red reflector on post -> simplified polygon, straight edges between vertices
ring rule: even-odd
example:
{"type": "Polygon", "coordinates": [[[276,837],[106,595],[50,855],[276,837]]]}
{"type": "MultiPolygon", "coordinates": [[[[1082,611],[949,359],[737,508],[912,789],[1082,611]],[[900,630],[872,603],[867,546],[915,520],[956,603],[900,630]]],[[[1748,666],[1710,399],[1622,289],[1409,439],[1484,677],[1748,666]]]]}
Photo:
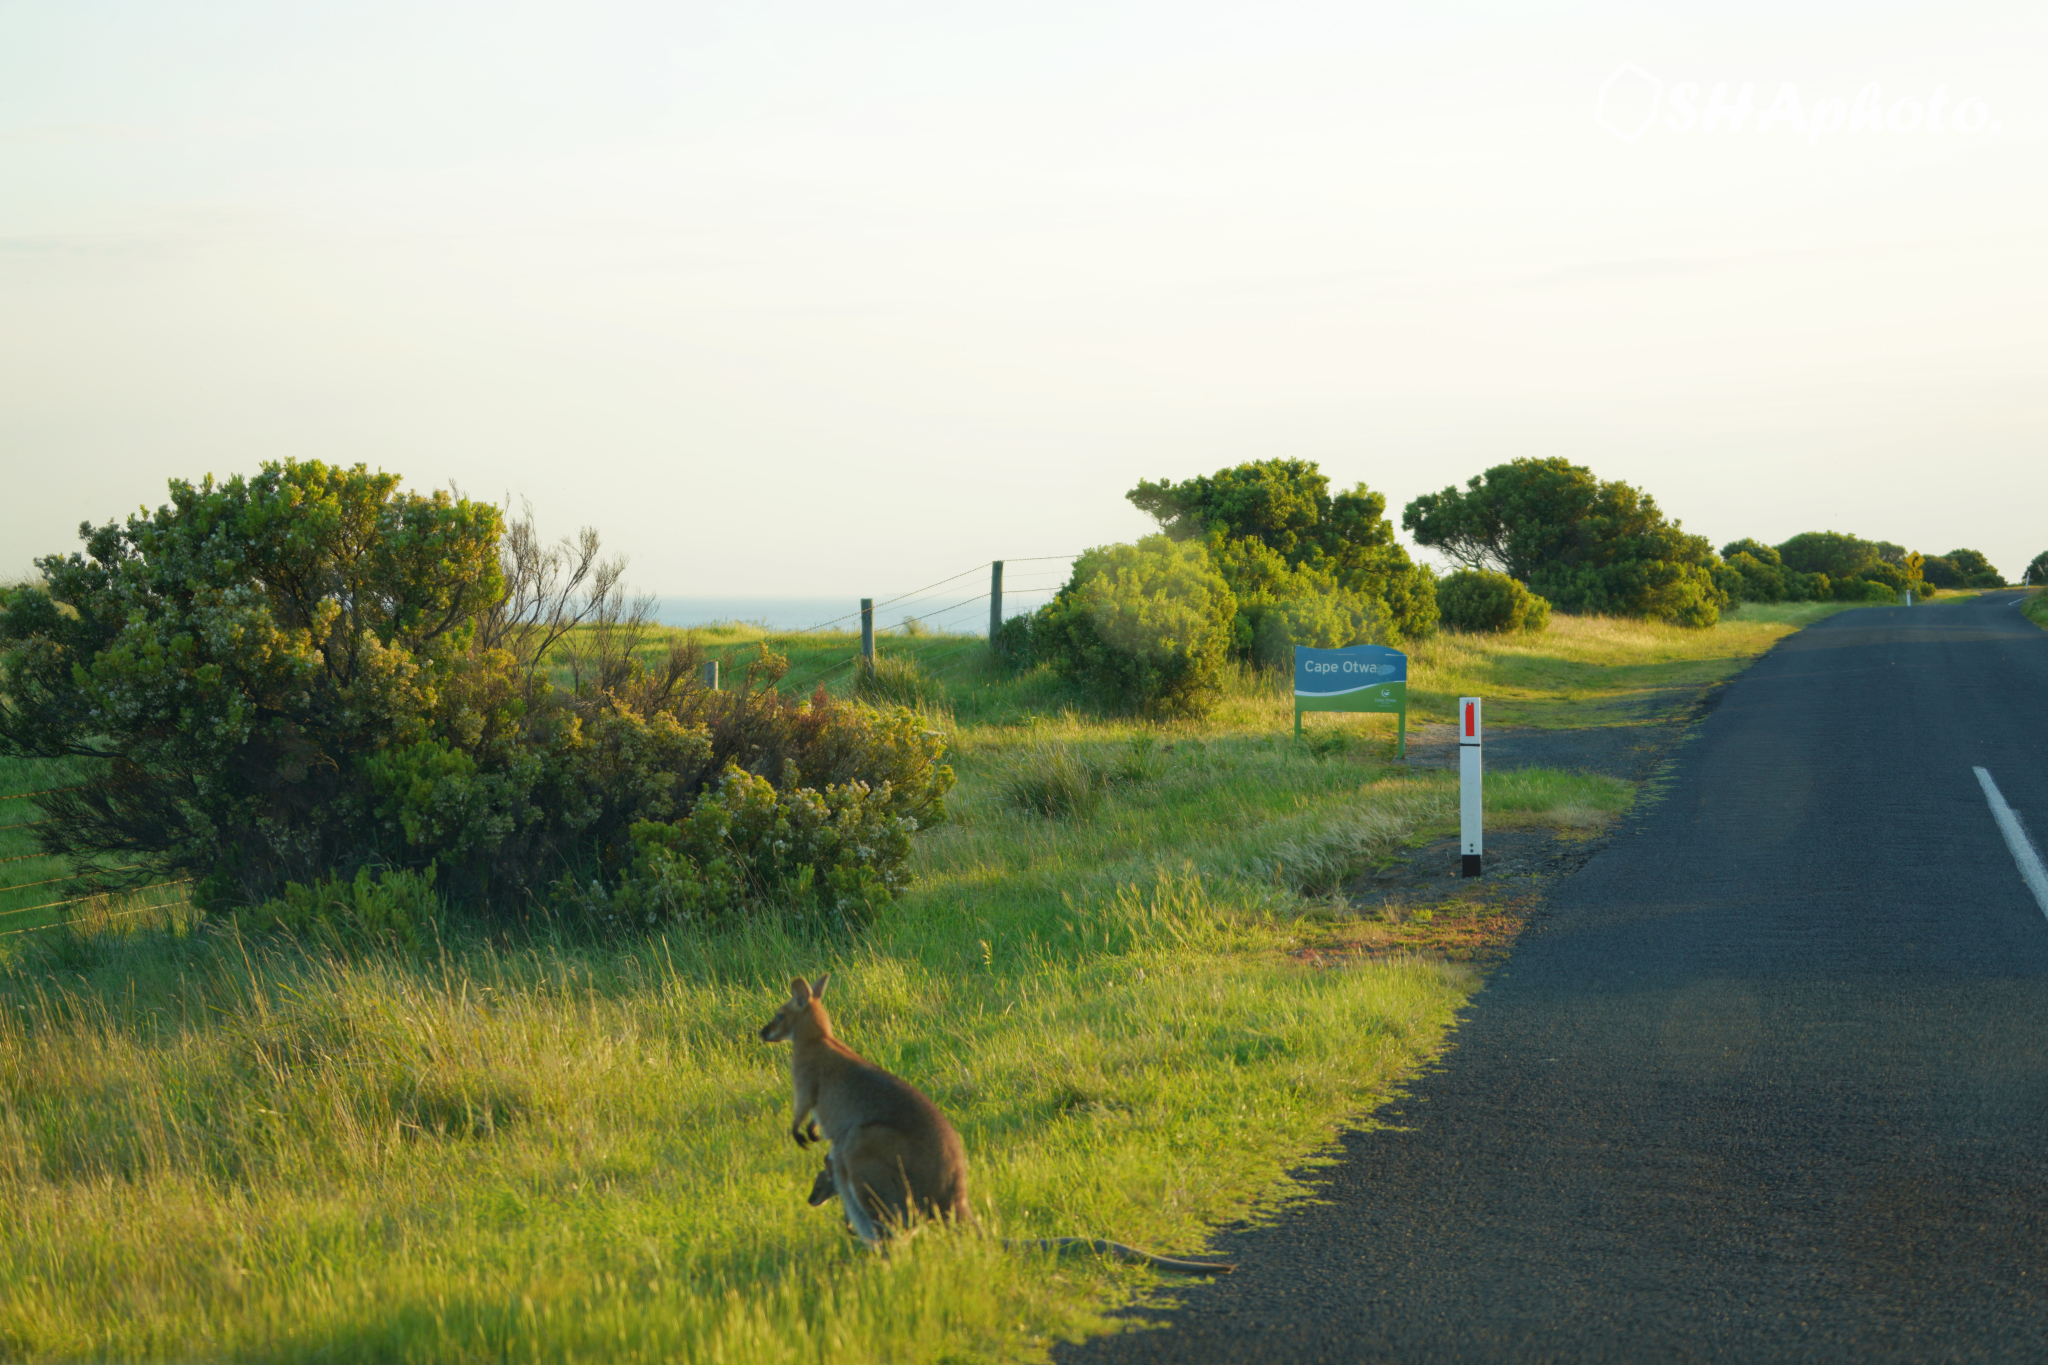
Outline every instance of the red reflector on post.
{"type": "Polygon", "coordinates": [[[1474,736],[1476,726],[1476,706],[1468,700],[1464,709],[1464,732],[1466,736],[1474,736]]]}

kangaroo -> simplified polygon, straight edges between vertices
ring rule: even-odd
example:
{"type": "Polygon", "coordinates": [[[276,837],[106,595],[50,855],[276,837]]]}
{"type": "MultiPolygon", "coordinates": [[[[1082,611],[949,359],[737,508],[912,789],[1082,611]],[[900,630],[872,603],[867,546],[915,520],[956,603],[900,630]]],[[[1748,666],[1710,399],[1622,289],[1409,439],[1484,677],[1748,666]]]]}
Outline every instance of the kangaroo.
{"type": "MultiPolygon", "coordinates": [[[[1229,1274],[1236,1268],[1232,1264],[1197,1261],[1157,1256],[1114,1241],[1076,1237],[1024,1240],[1004,1239],[1004,1247],[1056,1251],[1089,1250],[1124,1263],[1145,1265],[1158,1270],[1190,1274],[1229,1274]]],[[[814,1183],[807,1202],[813,1207],[821,1206],[840,1193],[829,1158],[814,1183]]]]}
{"type": "MultiPolygon", "coordinates": [[[[927,1218],[971,1221],[964,1150],[956,1131],[936,1105],[912,1085],[865,1060],[833,1036],[823,1000],[829,974],[812,983],[794,978],[790,996],[758,1034],[765,1042],[791,1041],[794,1109],[790,1133],[801,1148],[824,1138],[832,1144],[808,1201],[816,1207],[839,1195],[855,1232],[873,1246],[927,1218]]],[[[1234,1266],[1157,1257],[1117,1243],[1092,1239],[1064,1238],[1005,1245],[1049,1249],[1085,1247],[1118,1259],[1186,1273],[1228,1273],[1234,1266]]]]}
{"type": "Polygon", "coordinates": [[[790,1132],[801,1148],[825,1137],[832,1145],[827,1161],[837,1191],[852,1191],[844,1200],[850,1222],[865,1242],[880,1243],[926,1219],[970,1218],[965,1157],[958,1134],[936,1105],[910,1084],[865,1060],[834,1037],[822,999],[830,976],[821,976],[814,984],[795,978],[790,997],[758,1034],[765,1042],[791,1041],[795,1110],[790,1132]]]}

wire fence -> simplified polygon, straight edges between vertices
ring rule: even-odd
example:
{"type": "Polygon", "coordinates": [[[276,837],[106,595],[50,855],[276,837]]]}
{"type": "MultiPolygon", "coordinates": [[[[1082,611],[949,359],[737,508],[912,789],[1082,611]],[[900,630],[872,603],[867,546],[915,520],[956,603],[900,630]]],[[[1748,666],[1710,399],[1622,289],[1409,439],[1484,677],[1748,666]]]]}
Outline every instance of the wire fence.
{"type": "MultiPolygon", "coordinates": [[[[879,612],[891,606],[900,610],[944,595],[939,590],[975,575],[989,572],[996,561],[987,561],[893,597],[873,599],[870,611],[879,612]]],[[[1004,586],[1004,597],[1042,591],[1042,588],[1012,588],[1008,579],[1008,565],[1062,562],[1069,563],[1078,556],[1070,554],[1004,560],[1006,579],[1004,586]]],[[[819,633],[861,619],[862,609],[857,607],[852,611],[813,625],[785,632],[790,635],[819,633]]],[[[965,602],[953,601],[936,614],[950,616],[977,602],[987,600],[989,594],[985,593],[965,602]]],[[[1064,571],[1056,571],[1059,577],[1064,578],[1064,571]]],[[[1045,576],[1042,571],[1035,576],[1045,576]]]]}
{"type": "Polygon", "coordinates": [[[191,905],[190,901],[186,900],[156,905],[142,906],[100,916],[82,916],[52,924],[0,931],[0,938],[72,927],[88,923],[104,923],[154,911],[170,910],[191,905]]]}
{"type": "MultiPolygon", "coordinates": [[[[0,918],[58,908],[69,905],[80,904],[112,894],[137,894],[170,886],[189,884],[191,878],[181,878],[125,890],[111,892],[101,891],[35,905],[0,911],[0,918]]],[[[0,890],[16,890],[22,888],[0,888],[0,890]]]]}
{"type": "MultiPolygon", "coordinates": [[[[828,633],[849,633],[867,612],[870,618],[891,607],[901,615],[896,627],[904,633],[892,639],[972,636],[963,643],[940,653],[919,652],[918,664],[931,678],[947,675],[971,664],[970,651],[988,649],[988,639],[979,627],[994,593],[993,581],[990,590],[961,600],[955,594],[965,588],[961,581],[993,571],[996,561],[987,561],[895,596],[873,599],[870,605],[810,626],[774,633],[786,638],[828,633]],[[928,607],[922,614],[913,614],[909,608],[928,607]]],[[[1005,559],[1001,591],[1006,618],[1012,601],[1035,602],[1053,595],[1068,578],[1068,566],[1077,556],[1069,554],[1005,559]]],[[[799,695],[832,686],[853,676],[864,656],[856,651],[821,662],[812,663],[784,678],[783,686],[799,695]]]]}
{"type": "MultiPolygon", "coordinates": [[[[177,878],[134,887],[87,889],[75,894],[0,910],[0,920],[64,910],[117,897],[133,897],[189,884],[191,878],[177,878]]],[[[97,878],[144,870],[147,864],[132,864],[115,867],[74,866],[62,876],[38,876],[42,868],[24,867],[14,875],[28,874],[30,881],[0,883],[0,897],[11,898],[25,892],[68,885],[90,887],[97,878]]],[[[189,900],[137,905],[125,909],[80,915],[47,923],[0,930],[0,937],[9,937],[119,919],[191,905],[189,900]]],[[[0,794],[0,803],[23,802],[87,788],[88,783],[0,794]]],[[[0,865],[56,863],[61,867],[67,860],[66,855],[36,851],[12,854],[0,859],[0,865]]],[[[52,823],[47,817],[0,824],[0,833],[35,829],[52,823]]],[[[33,809],[22,813],[41,814],[33,809]]]]}

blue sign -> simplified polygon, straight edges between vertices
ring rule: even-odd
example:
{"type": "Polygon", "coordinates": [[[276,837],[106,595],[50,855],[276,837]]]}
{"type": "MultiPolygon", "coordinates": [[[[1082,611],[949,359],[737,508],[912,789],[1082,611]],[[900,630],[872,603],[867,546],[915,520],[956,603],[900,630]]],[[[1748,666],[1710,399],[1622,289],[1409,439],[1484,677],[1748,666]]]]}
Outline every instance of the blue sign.
{"type": "Polygon", "coordinates": [[[1407,657],[1402,652],[1385,646],[1361,645],[1340,649],[1295,648],[1295,734],[1301,737],[1303,712],[1377,712],[1398,715],[1399,754],[1405,759],[1407,657]]]}
{"type": "Polygon", "coordinates": [[[1407,657],[1402,652],[1383,646],[1361,645],[1342,649],[1321,649],[1295,646],[1295,696],[1300,697],[1332,697],[1393,683],[1406,683],[1407,657]]]}

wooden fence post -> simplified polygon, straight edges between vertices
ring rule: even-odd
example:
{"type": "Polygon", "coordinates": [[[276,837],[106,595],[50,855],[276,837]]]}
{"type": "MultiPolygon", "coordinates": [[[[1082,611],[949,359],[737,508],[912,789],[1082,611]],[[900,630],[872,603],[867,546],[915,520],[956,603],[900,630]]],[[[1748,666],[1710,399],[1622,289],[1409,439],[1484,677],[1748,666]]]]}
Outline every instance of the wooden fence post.
{"type": "Polygon", "coordinates": [[[992,561],[989,628],[989,639],[991,654],[1001,656],[1000,633],[1003,621],[1002,602],[1003,561],[992,561]]]}
{"type": "Polygon", "coordinates": [[[703,678],[706,689],[714,692],[720,690],[720,666],[718,660],[710,660],[703,665],[703,678]]]}
{"type": "Polygon", "coordinates": [[[871,678],[874,674],[875,658],[873,599],[863,597],[860,601],[862,670],[865,675],[871,678]]]}

